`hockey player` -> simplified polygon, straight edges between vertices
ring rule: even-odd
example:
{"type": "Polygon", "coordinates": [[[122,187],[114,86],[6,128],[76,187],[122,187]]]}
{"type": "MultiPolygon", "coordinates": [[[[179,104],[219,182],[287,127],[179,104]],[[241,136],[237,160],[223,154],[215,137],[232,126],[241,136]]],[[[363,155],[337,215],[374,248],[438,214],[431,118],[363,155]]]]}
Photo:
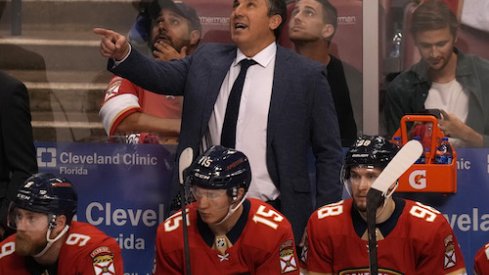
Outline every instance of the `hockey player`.
{"type": "MultiPolygon", "coordinates": [[[[369,274],[369,259],[366,215],[367,193],[375,180],[397,152],[397,147],[380,136],[363,136],[350,148],[346,155],[341,177],[352,198],[322,207],[312,214],[307,225],[305,247],[301,256],[301,262],[311,275],[318,274],[369,274]]],[[[435,209],[417,202],[390,197],[398,185],[394,182],[376,214],[376,231],[378,250],[378,266],[379,274],[465,274],[465,264],[456,237],[446,219],[435,209]]]]}
{"type": "Polygon", "coordinates": [[[474,258],[474,273],[477,275],[488,275],[489,273],[489,242],[482,247],[478,250],[474,258]]]}
{"type": "MultiPolygon", "coordinates": [[[[220,146],[213,146],[196,159],[189,169],[187,179],[190,183],[192,193],[196,201],[187,207],[188,219],[188,233],[191,271],[193,275],[200,274],[299,274],[299,270],[292,229],[290,224],[285,217],[269,205],[256,199],[249,199],[245,198],[251,179],[251,171],[247,157],[241,152],[220,146]]],[[[185,248],[182,239],[182,212],[178,212],[169,218],[159,226],[157,233],[156,247],[155,274],[185,274],[184,259],[185,248]]]]}
{"type": "Polygon", "coordinates": [[[77,196],[71,182],[65,179],[57,177],[51,174],[39,173],[29,178],[19,190],[15,199],[11,204],[9,210],[8,225],[16,230],[16,233],[0,243],[0,275],[53,274],[93,274],[97,275],[106,274],[123,274],[123,263],[120,249],[116,241],[93,226],[86,223],[71,221],[77,209],[77,196]]]}

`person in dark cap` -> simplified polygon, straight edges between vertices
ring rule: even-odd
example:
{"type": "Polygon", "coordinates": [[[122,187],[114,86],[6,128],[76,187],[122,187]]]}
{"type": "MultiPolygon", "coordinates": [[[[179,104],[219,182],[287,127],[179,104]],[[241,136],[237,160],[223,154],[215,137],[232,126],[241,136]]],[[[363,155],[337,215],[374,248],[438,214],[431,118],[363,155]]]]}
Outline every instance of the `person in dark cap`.
{"type": "MultiPolygon", "coordinates": [[[[151,34],[151,30],[155,19],[158,18],[161,10],[166,9],[172,10],[189,21],[192,30],[202,31],[200,20],[195,9],[192,7],[179,0],[154,0],[151,2],[141,2],[138,7],[139,11],[136,21],[132,26],[128,34],[128,38],[131,43],[137,47],[141,45],[145,46],[148,45],[150,50],[154,50],[151,34]]],[[[145,49],[138,49],[141,50],[145,49]]]]}
{"type": "MultiPolygon", "coordinates": [[[[106,91],[104,103],[100,111],[100,116],[107,134],[112,137],[118,134],[124,134],[125,142],[130,143],[169,143],[176,142],[180,128],[181,108],[182,102],[181,97],[159,95],[146,90],[121,77],[114,77],[109,84],[106,91]]],[[[181,2],[174,2],[170,0],[151,1],[144,14],[151,19],[145,30],[150,36],[147,46],[154,58],[165,61],[182,58],[191,53],[199,44],[201,36],[201,26],[196,11],[191,7],[181,2]],[[162,45],[158,50],[155,46],[156,44],[162,45]]]]}

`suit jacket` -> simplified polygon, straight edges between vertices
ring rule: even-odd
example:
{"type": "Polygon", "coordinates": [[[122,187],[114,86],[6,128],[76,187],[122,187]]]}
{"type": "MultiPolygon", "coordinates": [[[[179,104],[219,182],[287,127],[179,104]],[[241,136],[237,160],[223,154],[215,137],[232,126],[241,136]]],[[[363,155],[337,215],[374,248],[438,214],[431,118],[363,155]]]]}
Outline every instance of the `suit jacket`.
{"type": "Polygon", "coordinates": [[[15,197],[20,186],[28,177],[37,172],[37,164],[31,124],[31,117],[29,105],[29,97],[25,85],[17,80],[0,71],[0,202],[2,206],[0,213],[0,221],[4,225],[8,203],[5,198],[11,199],[15,197]]]}
{"type": "MultiPolygon", "coordinates": [[[[280,191],[281,211],[292,223],[295,237],[300,240],[309,216],[312,212],[314,197],[310,194],[315,190],[316,207],[341,200],[342,188],[339,178],[342,158],[337,118],[329,86],[323,71],[323,66],[278,46],[275,66],[273,86],[268,119],[266,160],[269,173],[274,183],[280,191]],[[310,185],[308,163],[310,152],[315,155],[316,177],[316,185],[310,185]]],[[[109,61],[108,68],[114,73],[128,79],[150,91],[184,96],[184,100],[181,133],[177,153],[177,157],[184,148],[191,147],[197,153],[203,137],[207,132],[208,124],[217,97],[224,79],[238,51],[235,45],[204,44],[194,54],[183,59],[169,62],[158,61],[148,58],[133,50],[125,61],[115,66],[113,61],[109,61]]]]}

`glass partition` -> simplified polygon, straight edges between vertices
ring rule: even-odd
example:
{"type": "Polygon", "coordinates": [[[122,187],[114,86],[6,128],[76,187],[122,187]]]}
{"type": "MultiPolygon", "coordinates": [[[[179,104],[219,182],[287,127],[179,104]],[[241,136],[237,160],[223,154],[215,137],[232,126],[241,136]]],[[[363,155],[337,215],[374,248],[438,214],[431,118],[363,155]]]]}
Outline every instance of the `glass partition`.
{"type": "MultiPolygon", "coordinates": [[[[127,34],[144,9],[146,1],[126,0],[93,1],[33,0],[0,1],[0,68],[23,81],[29,88],[35,140],[84,142],[89,141],[106,141],[107,137],[98,114],[108,84],[112,76],[106,69],[106,59],[101,57],[98,51],[99,39],[91,30],[98,26],[112,29],[127,34]]],[[[410,15],[419,1],[409,0],[379,0],[378,27],[372,26],[371,32],[378,31],[379,37],[379,122],[379,133],[388,134],[383,126],[382,108],[385,88],[393,78],[419,60],[419,56],[408,30],[410,25],[410,15]]],[[[363,0],[330,0],[338,11],[337,30],[331,41],[330,52],[343,62],[356,124],[359,132],[363,132],[363,122],[370,119],[377,109],[364,108],[363,78],[368,79],[371,71],[363,69],[363,40],[368,38],[371,33],[363,34],[363,0]]],[[[460,18],[461,24],[457,45],[462,51],[479,55],[487,58],[488,26],[484,8],[477,9],[477,1],[447,1],[460,18]]],[[[228,27],[231,4],[224,0],[203,1],[199,0],[188,0],[184,2],[196,9],[202,26],[202,43],[213,42],[230,43],[228,27]]],[[[285,47],[294,48],[284,28],[279,43],[285,47]]],[[[146,44],[139,45],[134,41],[134,45],[139,49],[147,50],[146,44]]],[[[293,7],[295,1],[288,1],[289,14],[293,7]]]]}
{"type": "MultiPolygon", "coordinates": [[[[87,0],[13,0],[0,2],[0,68],[24,82],[29,90],[34,136],[36,141],[107,142],[107,134],[104,130],[99,114],[104,95],[112,76],[106,69],[106,59],[99,54],[99,37],[92,32],[93,27],[105,27],[127,35],[145,11],[148,1],[124,0],[91,1],[87,0]]],[[[331,2],[338,10],[338,26],[330,46],[330,52],[343,62],[345,74],[350,92],[350,98],[358,131],[362,131],[363,118],[362,55],[362,0],[332,0],[331,2]]],[[[226,0],[188,0],[183,1],[196,9],[202,26],[202,43],[212,42],[229,43],[230,39],[228,27],[232,3],[226,0]]],[[[281,45],[293,49],[293,45],[288,39],[285,27],[280,40],[281,45]]],[[[147,44],[133,40],[133,44],[137,49],[148,52],[147,44]]],[[[293,7],[293,1],[288,1],[289,14],[293,7]]]]}

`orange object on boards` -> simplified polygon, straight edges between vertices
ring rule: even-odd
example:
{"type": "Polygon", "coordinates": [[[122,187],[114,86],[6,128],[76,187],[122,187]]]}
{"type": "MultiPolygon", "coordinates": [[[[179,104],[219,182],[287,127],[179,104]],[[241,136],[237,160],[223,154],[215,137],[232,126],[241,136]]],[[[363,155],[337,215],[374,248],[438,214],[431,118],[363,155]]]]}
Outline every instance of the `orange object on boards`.
{"type": "Polygon", "coordinates": [[[401,136],[401,145],[406,143],[415,136],[419,136],[424,149],[425,159],[425,164],[413,164],[399,179],[399,185],[396,191],[401,192],[426,192],[455,193],[457,190],[457,156],[454,146],[451,147],[453,156],[451,164],[439,164],[435,163],[436,150],[440,140],[445,136],[438,126],[438,121],[436,117],[432,115],[406,115],[401,118],[400,127],[393,136],[401,136]],[[407,123],[413,124],[408,133],[407,123]]]}

